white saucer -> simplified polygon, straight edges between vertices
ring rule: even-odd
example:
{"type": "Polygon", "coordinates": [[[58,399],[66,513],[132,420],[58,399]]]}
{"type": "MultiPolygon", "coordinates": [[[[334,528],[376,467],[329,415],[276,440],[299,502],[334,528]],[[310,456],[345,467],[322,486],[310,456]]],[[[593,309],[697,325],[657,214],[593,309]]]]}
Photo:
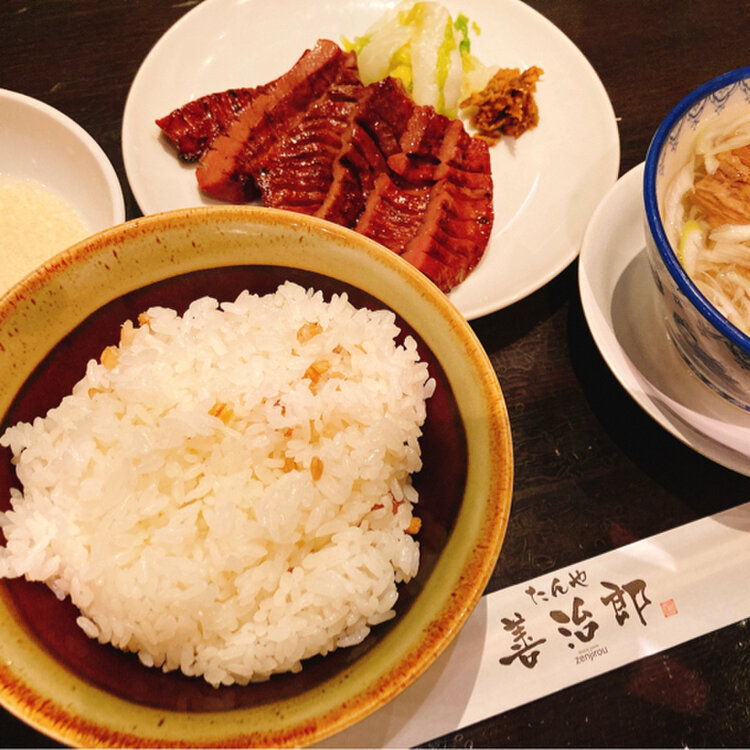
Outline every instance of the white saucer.
{"type": "Polygon", "coordinates": [[[579,263],[579,284],[584,313],[594,339],[603,357],[618,380],[633,398],[651,417],[685,444],[717,463],[750,477],[750,414],[726,402],[696,378],[679,356],[667,336],[646,256],[642,196],[643,164],[628,172],[611,188],[593,214],[584,236],[579,263]]]}

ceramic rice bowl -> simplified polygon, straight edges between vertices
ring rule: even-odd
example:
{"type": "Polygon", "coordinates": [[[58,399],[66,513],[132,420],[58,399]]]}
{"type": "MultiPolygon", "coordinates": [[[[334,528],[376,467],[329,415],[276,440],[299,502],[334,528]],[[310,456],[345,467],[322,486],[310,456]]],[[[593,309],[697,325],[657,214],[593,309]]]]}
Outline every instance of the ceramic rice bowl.
{"type": "MultiPolygon", "coordinates": [[[[310,217],[254,207],[205,207],[149,216],[104,231],[61,253],[0,299],[0,428],[47,413],[82,375],[87,361],[118,340],[121,322],[156,304],[183,311],[189,302],[207,294],[221,300],[234,299],[240,291],[271,292],[286,279],[330,293],[346,291],[355,306],[391,307],[403,332],[413,335],[438,387],[430,400],[421,443],[424,468],[414,479],[419,493],[421,563],[418,575],[401,588],[394,619],[379,626],[359,645],[307,660],[300,674],[274,675],[268,682],[214,688],[202,679],[142,666],[137,657],[90,639],[74,624],[78,612],[68,600],[58,601],[45,585],[18,579],[0,581],[0,701],[6,709],[59,742],[82,746],[276,746],[309,744],[340,731],[388,702],[421,674],[454,637],[481,596],[496,563],[508,521],[513,473],[511,437],[505,402],[493,368],[468,324],[432,283],[391,252],[353,232],[310,217]]],[[[17,484],[7,448],[0,455],[0,502],[6,511],[10,486],[17,484]]]]}

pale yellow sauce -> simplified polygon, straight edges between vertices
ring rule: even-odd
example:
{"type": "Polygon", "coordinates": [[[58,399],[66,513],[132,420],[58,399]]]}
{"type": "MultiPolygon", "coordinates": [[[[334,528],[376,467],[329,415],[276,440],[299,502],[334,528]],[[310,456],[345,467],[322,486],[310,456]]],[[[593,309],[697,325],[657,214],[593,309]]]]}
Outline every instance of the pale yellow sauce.
{"type": "Polygon", "coordinates": [[[55,254],[87,236],[91,233],[85,221],[66,200],[41,183],[34,180],[18,178],[0,173],[0,295],[14,284],[55,254]]]}

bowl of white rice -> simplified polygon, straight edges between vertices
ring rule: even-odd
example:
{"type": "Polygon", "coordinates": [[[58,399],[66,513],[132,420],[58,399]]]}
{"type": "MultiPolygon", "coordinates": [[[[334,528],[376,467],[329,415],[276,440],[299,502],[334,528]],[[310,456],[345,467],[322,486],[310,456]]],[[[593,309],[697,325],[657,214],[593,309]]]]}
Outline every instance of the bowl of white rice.
{"type": "Polygon", "coordinates": [[[0,701],[6,709],[54,739],[72,746],[300,746],[329,737],[379,708],[421,675],[455,636],[484,591],[501,549],[510,507],[513,465],[509,419],[495,371],[468,324],[435,286],[398,256],[351,231],[302,215],[251,207],[205,207],[149,216],[101,232],[56,256],[0,298],[0,701]]]}

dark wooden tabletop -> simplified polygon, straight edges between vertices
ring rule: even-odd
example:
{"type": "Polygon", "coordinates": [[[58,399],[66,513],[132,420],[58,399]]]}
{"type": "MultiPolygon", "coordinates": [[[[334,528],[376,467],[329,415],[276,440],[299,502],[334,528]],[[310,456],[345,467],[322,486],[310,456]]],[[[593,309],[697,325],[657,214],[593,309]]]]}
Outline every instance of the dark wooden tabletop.
{"type": "MultiPolygon", "coordinates": [[[[654,423],[619,385],[598,352],[582,314],[575,263],[546,286],[523,301],[472,323],[495,366],[509,407],[516,458],[513,507],[505,544],[488,590],[511,585],[749,500],[750,480],[701,457],[654,423]]],[[[428,746],[610,747],[747,746],[750,742],[750,646],[744,621],[433,741],[428,746]]],[[[533,0],[529,3],[552,21],[579,47],[598,73],[614,105],[621,141],[621,174],[643,161],[651,136],[666,112],[695,86],[721,73],[749,63],[750,7],[741,1],[653,0],[533,0]]],[[[125,195],[128,219],[140,216],[123,167],[120,132],[126,96],[139,65],[162,33],[197,3],[190,0],[2,0],[0,11],[3,46],[0,86],[43,100],[73,118],[99,142],[116,168],[125,195]]],[[[0,710],[0,743],[4,746],[56,746],[52,741],[0,710]]],[[[750,595],[742,589],[735,594],[747,599],[750,611],[750,595]]]]}

